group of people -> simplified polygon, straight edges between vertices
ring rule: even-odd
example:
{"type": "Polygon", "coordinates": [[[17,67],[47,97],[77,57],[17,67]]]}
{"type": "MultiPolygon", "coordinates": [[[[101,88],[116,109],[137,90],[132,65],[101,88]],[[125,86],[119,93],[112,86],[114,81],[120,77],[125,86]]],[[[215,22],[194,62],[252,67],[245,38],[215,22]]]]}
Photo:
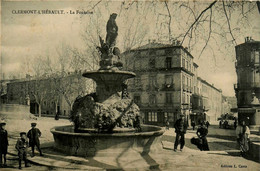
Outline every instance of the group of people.
{"type": "MultiPolygon", "coordinates": [[[[185,144],[185,136],[187,129],[187,123],[183,114],[180,114],[181,118],[176,121],[174,125],[176,136],[175,142],[174,145],[174,150],[176,153],[178,145],[180,144],[180,151],[182,151],[185,144]]],[[[201,151],[209,151],[209,148],[206,136],[207,136],[208,132],[208,125],[203,121],[201,121],[196,133],[197,134],[199,143],[195,143],[201,151]]]]}
{"type": "MultiPolygon", "coordinates": [[[[250,131],[248,126],[246,126],[245,121],[241,120],[239,120],[239,124],[236,128],[236,132],[237,142],[239,146],[240,150],[241,156],[245,156],[246,152],[250,151],[249,150],[249,139],[250,131]]],[[[191,139],[191,143],[195,145],[202,151],[209,151],[209,148],[207,138],[209,123],[204,121],[199,121],[199,125],[196,133],[197,137],[198,138],[194,137],[191,139]]],[[[174,145],[174,150],[176,153],[178,145],[180,144],[180,151],[182,151],[185,144],[185,136],[187,129],[187,120],[186,122],[185,117],[182,113],[180,116],[181,118],[176,121],[174,125],[176,136],[176,137],[174,145]]],[[[194,131],[195,123],[195,122],[191,123],[194,131]]],[[[166,124],[166,130],[168,126],[168,130],[169,128],[169,124],[170,123],[166,124]]]]}
{"type": "MultiPolygon", "coordinates": [[[[27,133],[25,132],[20,132],[20,138],[18,139],[16,144],[15,147],[18,152],[19,164],[19,169],[22,169],[22,160],[24,160],[25,166],[26,167],[30,167],[27,160],[27,151],[28,147],[31,147],[32,153],[32,155],[30,156],[34,157],[35,155],[34,151],[35,146],[36,146],[40,154],[40,156],[43,156],[40,146],[40,143],[39,138],[41,135],[40,129],[36,128],[36,123],[31,123],[31,127],[32,127],[27,133]],[[28,141],[27,139],[29,139],[29,143],[28,141]]],[[[1,122],[0,125],[1,126],[0,131],[0,168],[7,167],[6,159],[6,155],[8,150],[9,143],[8,142],[8,133],[6,129],[5,128],[6,124],[5,122],[1,122]],[[4,158],[4,163],[2,162],[3,160],[4,158]]]]}

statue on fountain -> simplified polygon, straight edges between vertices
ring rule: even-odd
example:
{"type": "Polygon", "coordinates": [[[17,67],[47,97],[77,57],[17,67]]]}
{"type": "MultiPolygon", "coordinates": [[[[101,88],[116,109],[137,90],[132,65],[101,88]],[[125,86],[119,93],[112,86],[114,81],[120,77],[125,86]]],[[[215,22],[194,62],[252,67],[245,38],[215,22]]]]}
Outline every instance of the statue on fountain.
{"type": "Polygon", "coordinates": [[[101,46],[96,48],[99,50],[101,58],[100,63],[100,69],[97,71],[90,71],[82,74],[84,75],[82,76],[93,79],[96,83],[96,92],[82,97],[78,97],[75,101],[73,105],[70,117],[74,124],[75,132],[85,132],[91,129],[95,129],[99,132],[113,132],[114,128],[135,128],[138,130],[140,130],[139,117],[140,113],[139,108],[133,101],[129,96],[127,90],[127,86],[125,82],[127,79],[135,77],[134,73],[120,70],[123,66],[120,60],[120,52],[119,48],[115,47],[116,43],[116,39],[118,34],[118,27],[115,20],[118,14],[113,13],[110,17],[107,23],[107,30],[106,43],[100,36],[100,42],[101,46]]]}
{"type": "Polygon", "coordinates": [[[101,70],[114,69],[116,70],[122,67],[122,63],[120,60],[120,51],[118,47],[115,47],[116,41],[116,39],[118,35],[118,27],[115,20],[116,20],[117,14],[113,13],[114,14],[111,14],[109,19],[107,23],[106,29],[107,33],[106,37],[106,41],[104,44],[104,40],[99,36],[100,42],[100,48],[98,45],[97,49],[99,50],[101,57],[100,64],[100,68],[101,70]]]}

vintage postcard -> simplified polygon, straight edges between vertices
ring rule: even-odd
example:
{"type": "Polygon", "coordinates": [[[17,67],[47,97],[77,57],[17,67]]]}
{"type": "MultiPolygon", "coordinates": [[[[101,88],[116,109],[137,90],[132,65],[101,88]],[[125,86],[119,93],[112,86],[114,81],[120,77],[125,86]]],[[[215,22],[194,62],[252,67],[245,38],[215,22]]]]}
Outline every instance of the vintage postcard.
{"type": "Polygon", "coordinates": [[[238,0],[234,1],[222,0],[77,0],[1,0],[0,83],[0,170],[165,170],[259,170],[260,161],[260,71],[259,59],[260,45],[260,1],[238,0]]]}

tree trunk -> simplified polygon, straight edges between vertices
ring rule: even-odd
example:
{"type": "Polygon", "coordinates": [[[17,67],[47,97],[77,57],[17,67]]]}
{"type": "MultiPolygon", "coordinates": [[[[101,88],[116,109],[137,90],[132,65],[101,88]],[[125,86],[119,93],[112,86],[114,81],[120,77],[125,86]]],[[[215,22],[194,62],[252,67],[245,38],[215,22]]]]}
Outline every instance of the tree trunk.
{"type": "Polygon", "coordinates": [[[39,105],[39,117],[41,117],[41,104],[37,104],[39,105]]]}

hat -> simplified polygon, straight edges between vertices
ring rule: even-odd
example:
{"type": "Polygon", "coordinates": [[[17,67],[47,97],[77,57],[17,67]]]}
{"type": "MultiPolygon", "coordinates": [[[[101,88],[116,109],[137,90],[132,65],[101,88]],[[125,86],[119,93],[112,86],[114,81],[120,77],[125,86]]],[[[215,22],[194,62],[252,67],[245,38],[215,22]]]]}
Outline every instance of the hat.
{"type": "Polygon", "coordinates": [[[0,125],[6,125],[6,122],[3,120],[1,120],[0,123],[0,125]]]}
{"type": "Polygon", "coordinates": [[[6,123],[5,122],[1,122],[0,125],[3,126],[1,125],[6,125],[6,123]]]}
{"type": "Polygon", "coordinates": [[[38,124],[35,123],[31,123],[31,126],[36,126],[38,124]]]}
{"type": "Polygon", "coordinates": [[[26,132],[20,132],[20,136],[24,135],[22,134],[26,135],[26,132]]]}

